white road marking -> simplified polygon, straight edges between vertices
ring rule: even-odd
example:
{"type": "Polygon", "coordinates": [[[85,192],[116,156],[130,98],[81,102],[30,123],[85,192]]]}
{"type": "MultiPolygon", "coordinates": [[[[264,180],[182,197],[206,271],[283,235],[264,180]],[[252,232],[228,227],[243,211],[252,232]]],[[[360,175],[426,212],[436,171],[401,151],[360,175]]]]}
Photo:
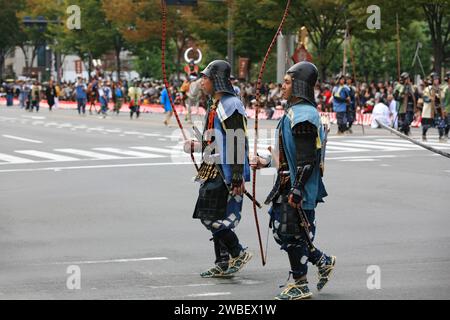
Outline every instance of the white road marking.
{"type": "Polygon", "coordinates": [[[366,149],[357,148],[353,148],[337,146],[333,144],[331,143],[333,142],[329,142],[326,147],[327,151],[328,152],[332,153],[351,152],[359,152],[370,151],[366,149]]]}
{"type": "Polygon", "coordinates": [[[38,120],[42,120],[46,118],[45,116],[29,116],[23,115],[20,117],[26,118],[38,120]]]}
{"type": "Polygon", "coordinates": [[[165,156],[148,153],[146,153],[135,151],[130,151],[125,149],[113,148],[93,148],[93,150],[103,151],[107,152],[136,157],[149,158],[160,158],[165,156]]]}
{"type": "Polygon", "coordinates": [[[216,296],[231,295],[231,292],[213,292],[209,293],[205,293],[195,294],[190,294],[186,296],[188,297],[203,297],[216,296]]]}
{"type": "Polygon", "coordinates": [[[34,162],[33,160],[22,158],[6,154],[0,153],[0,160],[5,161],[12,164],[25,163],[30,163],[34,162]]]}
{"type": "MultiPolygon", "coordinates": [[[[332,141],[334,142],[330,142],[330,147],[337,146],[345,146],[354,148],[355,147],[362,147],[362,149],[370,149],[366,151],[369,151],[374,149],[376,150],[395,151],[401,151],[402,149],[390,147],[384,147],[373,145],[363,144],[351,142],[338,142],[332,141]]],[[[328,144],[327,147],[328,149],[328,144]]]]}
{"type": "Polygon", "coordinates": [[[129,147],[132,149],[147,151],[155,152],[159,153],[175,155],[179,154],[182,155],[187,155],[187,154],[181,151],[171,150],[163,148],[151,147],[144,146],[142,147],[129,147]]]}
{"type": "Polygon", "coordinates": [[[145,286],[146,288],[157,289],[173,288],[188,287],[194,287],[209,286],[213,286],[218,284],[212,283],[202,283],[200,284],[196,284],[178,285],[174,285],[156,286],[145,286]]]}
{"type": "Polygon", "coordinates": [[[49,263],[52,265],[65,265],[69,264],[69,265],[90,264],[95,264],[116,263],[137,262],[151,261],[166,260],[169,258],[165,257],[148,257],[146,258],[141,258],[121,259],[101,260],[83,261],[79,261],[61,262],[49,263]]]}
{"type": "Polygon", "coordinates": [[[116,168],[133,167],[161,166],[180,165],[192,165],[191,161],[187,162],[177,162],[155,163],[147,163],[125,164],[108,165],[86,166],[60,167],[35,168],[31,169],[12,169],[0,170],[0,173],[23,172],[47,171],[58,171],[69,170],[92,169],[116,168]]]}
{"type": "MultiPolygon", "coordinates": [[[[384,135],[386,136],[380,135],[366,135],[362,137],[369,139],[376,138],[388,138],[393,137],[390,135],[384,135]]],[[[331,139],[351,139],[354,137],[350,136],[344,136],[328,135],[328,138],[331,139]]],[[[358,136],[353,136],[356,137],[358,136]]]]}
{"type": "Polygon", "coordinates": [[[353,159],[359,159],[376,158],[395,158],[399,156],[393,155],[381,155],[379,156],[355,156],[337,157],[333,157],[325,158],[325,161],[330,160],[336,160],[353,159]]]}
{"type": "Polygon", "coordinates": [[[142,135],[152,137],[157,137],[162,135],[158,133],[157,133],[142,133],[142,135]]]}
{"type": "Polygon", "coordinates": [[[47,123],[44,125],[45,127],[54,126],[58,126],[58,123],[54,122],[51,122],[47,123]]]}
{"type": "Polygon", "coordinates": [[[378,141],[374,141],[356,140],[352,140],[352,141],[363,144],[376,145],[390,147],[396,147],[401,148],[402,151],[410,150],[412,149],[416,149],[420,148],[420,147],[414,144],[408,143],[399,143],[385,142],[380,140],[378,141]]]}
{"type": "Polygon", "coordinates": [[[17,153],[29,155],[41,158],[53,160],[58,161],[76,161],[81,159],[60,155],[52,153],[35,150],[16,150],[15,152],[17,153]]]}
{"type": "Polygon", "coordinates": [[[36,143],[42,143],[42,141],[35,140],[31,139],[24,138],[16,136],[8,135],[3,135],[3,137],[13,139],[27,142],[36,143]]]}
{"type": "Polygon", "coordinates": [[[90,128],[87,128],[88,133],[90,131],[104,131],[104,128],[102,127],[94,127],[90,128]]]}
{"type": "Polygon", "coordinates": [[[339,161],[346,162],[366,162],[381,161],[377,159],[368,158],[364,158],[366,159],[353,159],[341,160],[339,161]]]}
{"type": "Polygon", "coordinates": [[[96,159],[106,160],[117,159],[123,159],[123,157],[106,154],[91,151],[78,149],[66,148],[68,149],[54,149],[55,151],[60,152],[68,153],[78,155],[89,157],[96,159]]]}
{"type": "MultiPolygon", "coordinates": [[[[370,142],[375,143],[380,143],[392,146],[409,147],[416,147],[420,148],[420,147],[408,141],[399,139],[400,140],[386,139],[377,139],[370,142]]],[[[361,141],[363,141],[362,139],[361,141]]]]}
{"type": "MultiPolygon", "coordinates": [[[[450,144],[448,143],[431,142],[427,141],[429,142],[424,142],[424,144],[431,146],[432,146],[438,149],[445,148],[450,148],[450,144]]],[[[396,141],[398,142],[400,140],[390,139],[385,139],[385,141],[390,141],[394,142],[396,141]]],[[[420,142],[420,140],[418,139],[416,140],[420,142]]],[[[413,144],[412,142],[411,144],[413,144]]]]}

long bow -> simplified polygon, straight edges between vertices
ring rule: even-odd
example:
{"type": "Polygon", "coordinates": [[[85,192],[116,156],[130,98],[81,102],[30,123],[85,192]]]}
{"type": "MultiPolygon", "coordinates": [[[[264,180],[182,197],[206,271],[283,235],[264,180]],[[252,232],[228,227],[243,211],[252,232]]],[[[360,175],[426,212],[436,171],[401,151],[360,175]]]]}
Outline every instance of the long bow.
{"type": "MultiPolygon", "coordinates": [[[[161,0],[162,18],[162,52],[161,61],[162,65],[163,81],[167,91],[170,103],[183,137],[184,141],[188,140],[185,132],[176,110],[171,96],[169,92],[169,85],[167,80],[165,64],[165,56],[166,36],[167,8],[165,0],[161,0]]],[[[252,196],[249,192],[245,190],[244,195],[248,197],[258,208],[262,208],[261,204],[257,201],[252,196]]],[[[193,153],[192,146],[191,149],[191,159],[198,173],[199,168],[195,160],[193,153]]],[[[196,139],[201,143],[202,139],[201,133],[196,139]]],[[[226,184],[226,180],[221,173],[224,183],[226,184]]],[[[217,168],[217,170],[220,174],[221,172],[220,168],[217,168]]],[[[198,129],[194,126],[193,128],[194,130],[198,129]]]]}
{"type": "MultiPolygon", "coordinates": [[[[171,95],[169,91],[169,84],[167,80],[165,61],[166,34],[167,10],[166,0],[161,0],[162,18],[162,48],[161,61],[162,65],[163,81],[168,94],[169,100],[174,114],[177,122],[182,134],[184,141],[188,141],[187,136],[180,120],[171,95]]],[[[195,160],[192,149],[190,154],[193,164],[198,172],[199,168],[195,160]]]]}
{"type": "MultiPolygon", "coordinates": [[[[256,95],[255,122],[254,152],[255,157],[257,155],[258,137],[258,118],[260,106],[260,98],[261,94],[262,78],[269,55],[278,37],[281,32],[286,19],[288,15],[288,11],[290,6],[291,0],[287,0],[285,10],[281,21],[276,33],[273,38],[269,46],[265,56],[262,63],[259,73],[257,82],[256,95]]],[[[266,257],[264,254],[260,231],[258,219],[257,214],[257,206],[255,201],[253,201],[253,209],[254,215],[257,231],[262,262],[263,267],[266,263],[266,257]]],[[[253,168],[253,174],[252,193],[253,199],[256,199],[256,168],[253,168]]]]}

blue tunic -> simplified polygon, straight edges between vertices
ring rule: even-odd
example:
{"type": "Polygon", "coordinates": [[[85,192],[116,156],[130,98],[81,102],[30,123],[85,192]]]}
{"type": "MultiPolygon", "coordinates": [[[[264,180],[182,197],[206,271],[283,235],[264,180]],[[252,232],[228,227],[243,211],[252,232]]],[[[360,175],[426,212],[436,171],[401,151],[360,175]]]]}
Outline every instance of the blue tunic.
{"type": "Polygon", "coordinates": [[[316,208],[318,202],[323,202],[323,198],[327,196],[320,172],[321,142],[324,138],[324,131],[321,123],[320,116],[316,108],[307,104],[298,104],[291,107],[285,115],[281,118],[277,127],[277,130],[281,130],[282,136],[282,140],[290,172],[290,176],[291,184],[294,184],[297,164],[296,155],[297,154],[295,142],[292,133],[292,128],[299,123],[307,121],[314,125],[318,130],[319,138],[317,142],[317,164],[314,168],[312,174],[305,184],[302,205],[303,209],[308,210],[312,210],[316,208]]]}
{"type": "Polygon", "coordinates": [[[333,89],[333,111],[336,112],[346,112],[347,105],[346,104],[346,100],[348,96],[349,98],[350,93],[348,87],[346,86],[335,86],[333,89]]]}
{"type": "Polygon", "coordinates": [[[163,105],[165,112],[172,111],[172,107],[171,106],[170,101],[167,90],[165,87],[161,93],[160,102],[163,105]]]}

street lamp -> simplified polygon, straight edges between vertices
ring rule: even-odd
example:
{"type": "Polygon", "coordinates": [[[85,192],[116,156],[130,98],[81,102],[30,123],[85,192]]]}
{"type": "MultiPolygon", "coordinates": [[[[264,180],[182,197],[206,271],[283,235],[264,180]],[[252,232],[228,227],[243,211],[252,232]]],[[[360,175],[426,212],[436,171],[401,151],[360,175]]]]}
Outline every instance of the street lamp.
{"type": "MultiPolygon", "coordinates": [[[[25,16],[22,21],[25,27],[37,27],[40,32],[45,32],[48,24],[61,24],[61,21],[59,19],[55,20],[49,20],[42,16],[40,16],[33,18],[29,16],[25,16]]],[[[51,56],[49,59],[48,54],[51,54],[51,48],[46,44],[45,51],[45,71],[49,71],[49,78],[51,71],[51,56]]],[[[55,67],[57,75],[57,82],[60,83],[60,71],[59,73],[60,65],[60,52],[55,52],[55,67]]]]}

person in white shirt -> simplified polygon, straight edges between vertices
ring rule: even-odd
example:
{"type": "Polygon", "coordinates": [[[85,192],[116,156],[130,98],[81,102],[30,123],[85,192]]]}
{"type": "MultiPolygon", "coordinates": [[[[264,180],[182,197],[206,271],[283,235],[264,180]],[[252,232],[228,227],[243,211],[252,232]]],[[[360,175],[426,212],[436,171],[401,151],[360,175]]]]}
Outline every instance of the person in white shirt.
{"type": "Polygon", "coordinates": [[[383,103],[381,101],[380,97],[377,97],[375,100],[376,103],[373,109],[372,114],[372,120],[371,127],[374,128],[379,128],[379,126],[376,120],[377,120],[387,126],[391,125],[390,124],[390,119],[391,113],[389,108],[383,103]]]}
{"type": "Polygon", "coordinates": [[[389,104],[389,109],[392,116],[391,126],[396,129],[398,129],[398,115],[397,111],[398,109],[397,102],[394,98],[392,94],[389,94],[387,99],[389,104]]]}

